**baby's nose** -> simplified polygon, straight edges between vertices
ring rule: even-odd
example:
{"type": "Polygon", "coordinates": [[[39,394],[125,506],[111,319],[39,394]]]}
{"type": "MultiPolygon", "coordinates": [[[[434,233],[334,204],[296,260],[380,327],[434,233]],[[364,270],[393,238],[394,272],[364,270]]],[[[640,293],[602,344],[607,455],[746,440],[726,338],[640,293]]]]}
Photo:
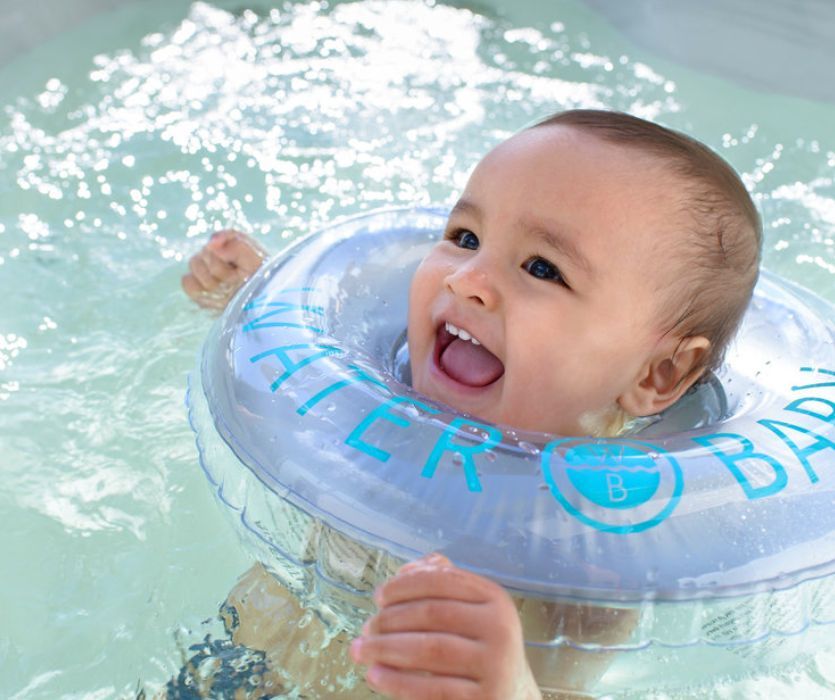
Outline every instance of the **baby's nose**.
{"type": "Polygon", "coordinates": [[[455,295],[489,308],[495,306],[498,300],[498,292],[490,271],[485,266],[471,262],[459,267],[446,278],[447,288],[455,295]]]}

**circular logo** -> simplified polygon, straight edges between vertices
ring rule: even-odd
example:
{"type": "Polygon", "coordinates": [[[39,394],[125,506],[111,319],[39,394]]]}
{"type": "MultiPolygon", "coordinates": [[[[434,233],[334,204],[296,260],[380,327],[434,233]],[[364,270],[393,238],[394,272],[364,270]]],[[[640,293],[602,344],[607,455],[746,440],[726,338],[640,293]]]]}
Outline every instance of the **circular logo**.
{"type": "Polygon", "coordinates": [[[542,452],[541,464],[545,480],[554,496],[568,512],[583,523],[598,530],[623,534],[642,531],[657,525],[670,515],[679,501],[683,488],[683,477],[678,462],[666,451],[651,443],[622,439],[615,440],[566,438],[550,442],[542,452]]]}

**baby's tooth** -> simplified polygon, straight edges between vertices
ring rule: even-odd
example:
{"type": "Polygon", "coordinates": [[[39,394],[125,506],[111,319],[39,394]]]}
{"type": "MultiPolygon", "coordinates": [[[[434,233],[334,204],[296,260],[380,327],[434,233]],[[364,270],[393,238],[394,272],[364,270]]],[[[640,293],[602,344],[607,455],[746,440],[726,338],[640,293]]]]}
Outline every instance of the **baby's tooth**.
{"type": "Polygon", "coordinates": [[[447,332],[458,337],[463,340],[472,342],[475,345],[481,345],[480,341],[475,338],[467,331],[459,328],[449,322],[445,322],[445,328],[447,332]]]}

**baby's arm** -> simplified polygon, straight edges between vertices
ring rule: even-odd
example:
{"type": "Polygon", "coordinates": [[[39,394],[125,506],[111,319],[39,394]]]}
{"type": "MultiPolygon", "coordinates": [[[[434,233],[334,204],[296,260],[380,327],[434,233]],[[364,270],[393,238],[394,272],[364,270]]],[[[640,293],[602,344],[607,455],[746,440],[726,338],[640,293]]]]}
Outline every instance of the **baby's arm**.
{"type": "Polygon", "coordinates": [[[484,578],[455,567],[445,557],[435,554],[404,566],[374,594],[380,611],[367,622],[362,635],[352,644],[351,653],[355,661],[367,666],[366,680],[371,688],[396,699],[445,698],[491,700],[539,700],[541,696],[525,657],[521,626],[514,603],[500,586],[484,578]]]}
{"type": "Polygon", "coordinates": [[[243,233],[232,230],[224,230],[215,233],[199,252],[189,260],[189,272],[182,277],[181,284],[187,295],[201,307],[223,310],[231,298],[240,287],[261,265],[267,254],[255,240],[243,233]]]}

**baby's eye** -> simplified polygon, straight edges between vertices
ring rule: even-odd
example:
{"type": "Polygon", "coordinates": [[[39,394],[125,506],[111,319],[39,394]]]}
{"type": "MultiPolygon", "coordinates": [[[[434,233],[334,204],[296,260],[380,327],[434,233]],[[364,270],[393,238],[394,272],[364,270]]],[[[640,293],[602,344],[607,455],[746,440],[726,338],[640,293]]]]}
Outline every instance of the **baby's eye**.
{"type": "Polygon", "coordinates": [[[539,257],[533,257],[523,264],[523,268],[533,276],[539,279],[554,281],[564,286],[568,287],[561,273],[556,266],[543,258],[539,257]]]}
{"type": "Polygon", "coordinates": [[[458,229],[450,232],[446,235],[446,239],[453,241],[458,247],[473,250],[477,250],[479,246],[479,239],[473,232],[466,229],[458,229]]]}

